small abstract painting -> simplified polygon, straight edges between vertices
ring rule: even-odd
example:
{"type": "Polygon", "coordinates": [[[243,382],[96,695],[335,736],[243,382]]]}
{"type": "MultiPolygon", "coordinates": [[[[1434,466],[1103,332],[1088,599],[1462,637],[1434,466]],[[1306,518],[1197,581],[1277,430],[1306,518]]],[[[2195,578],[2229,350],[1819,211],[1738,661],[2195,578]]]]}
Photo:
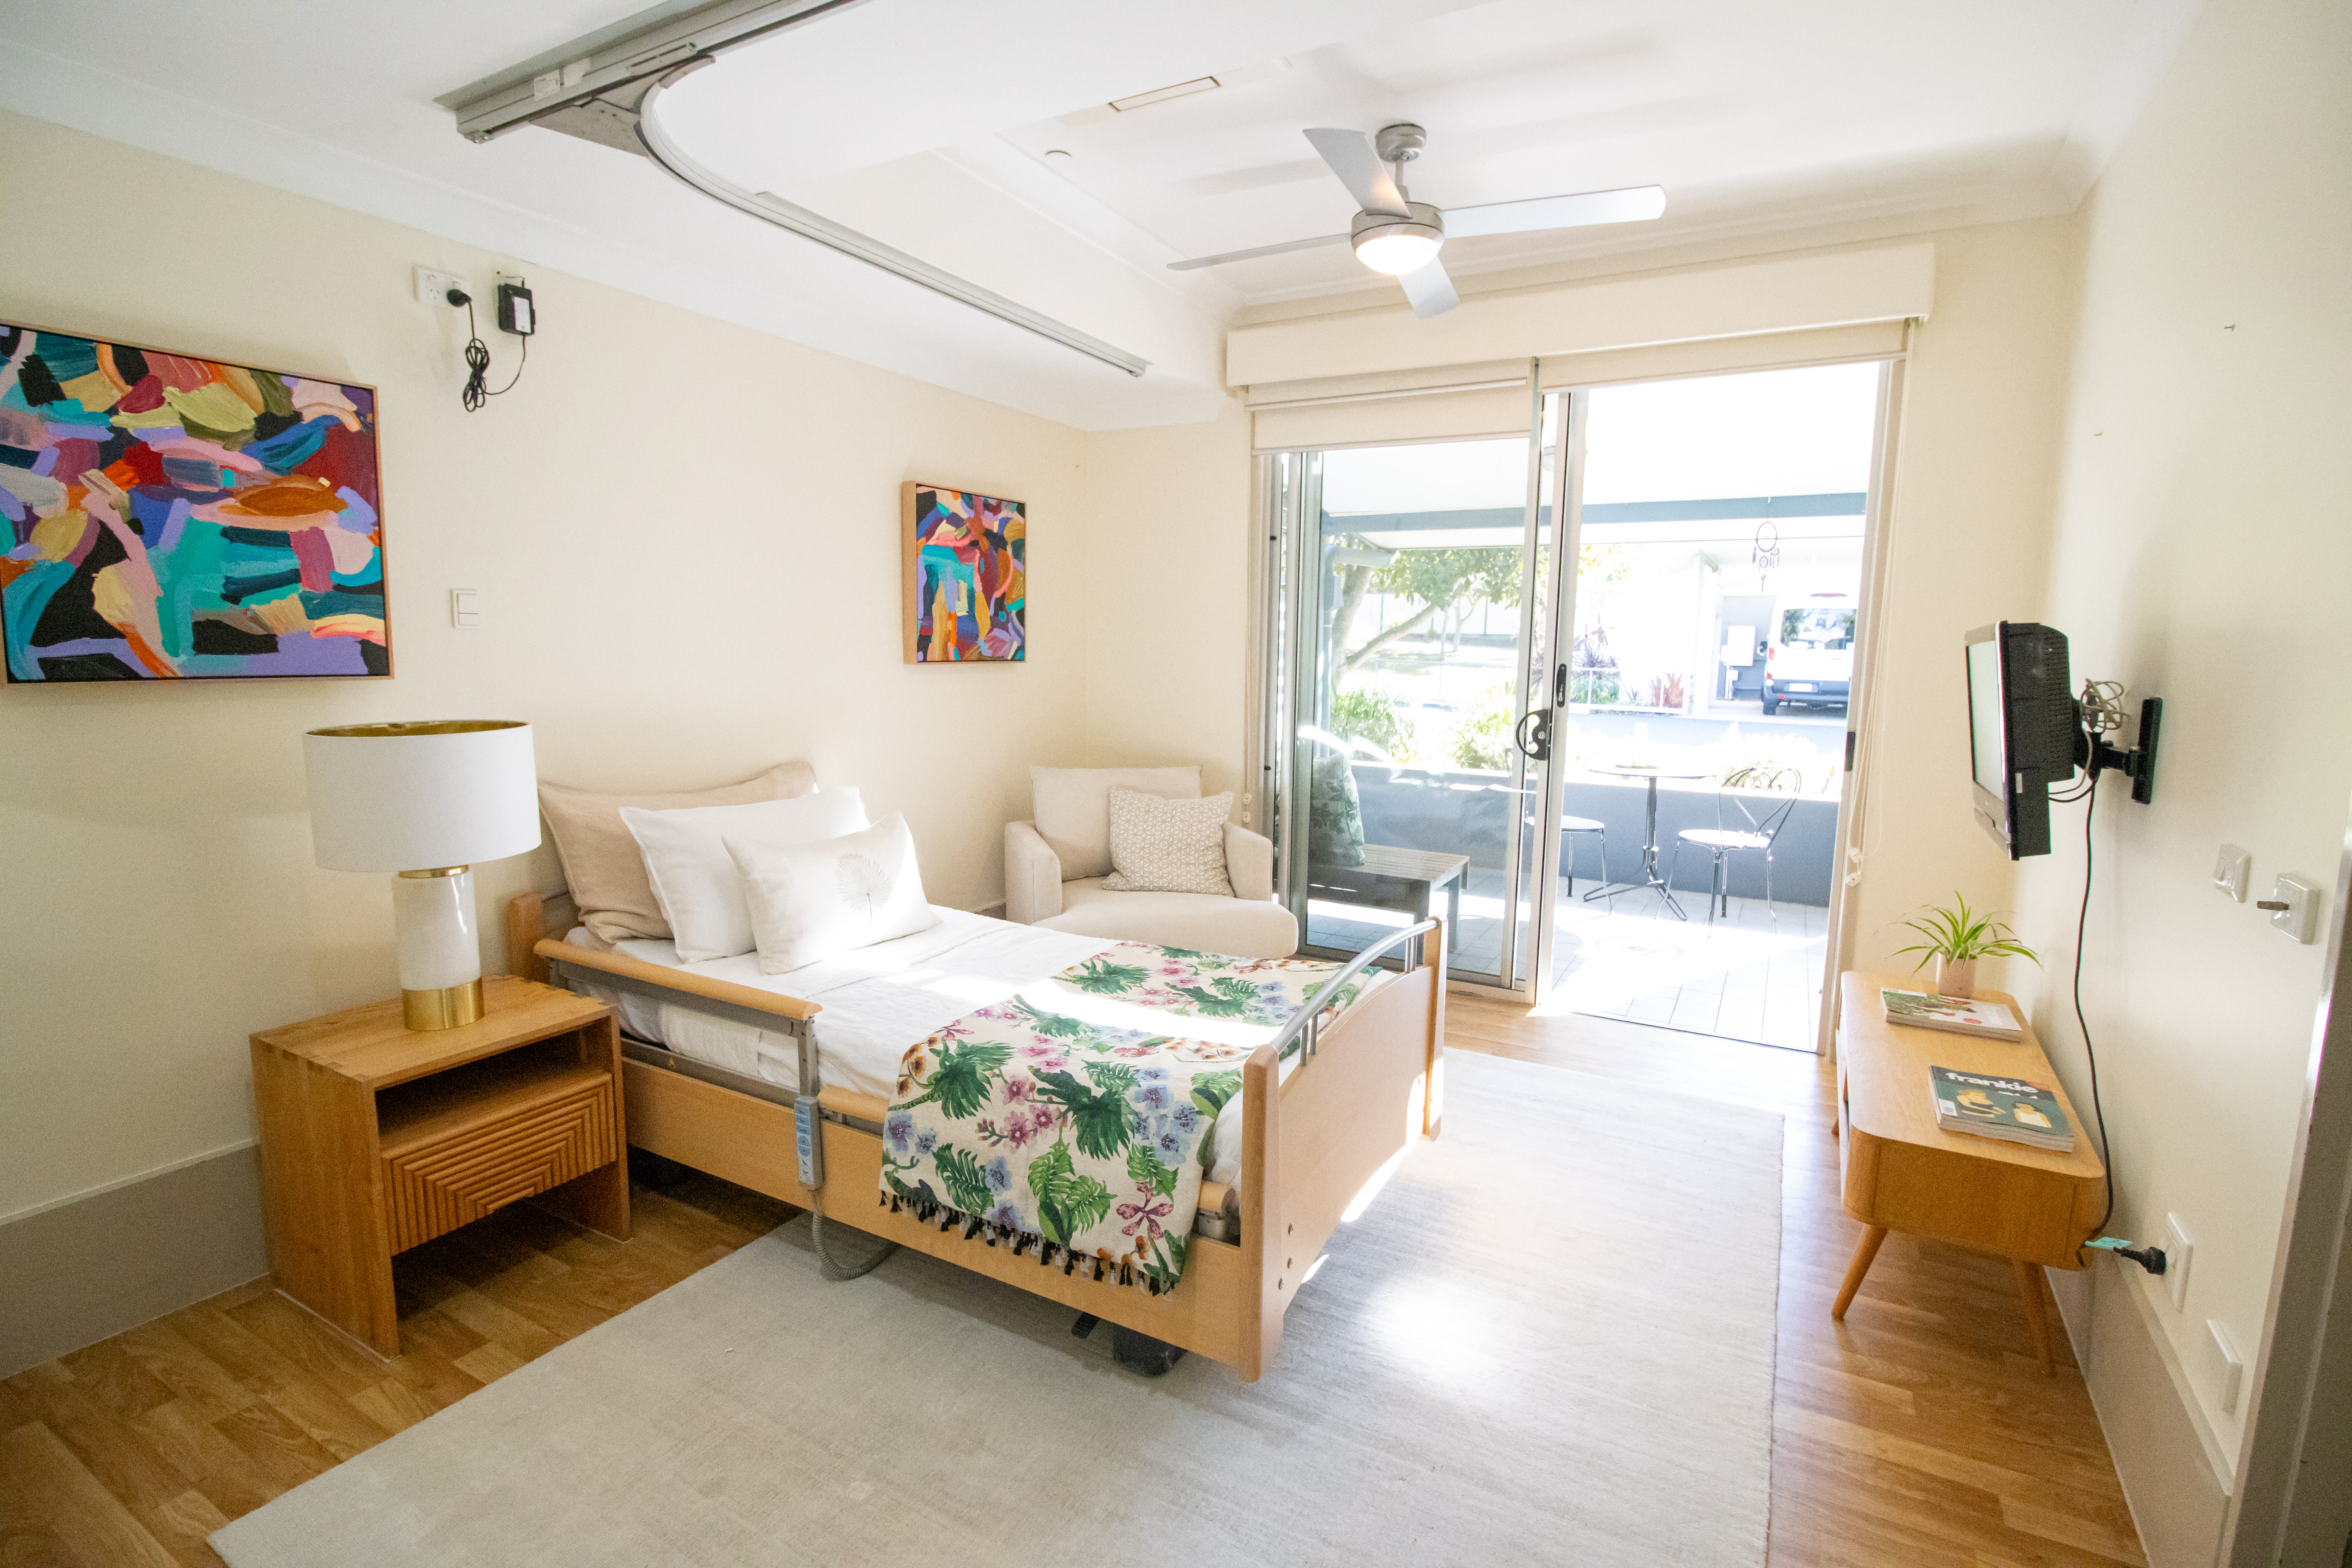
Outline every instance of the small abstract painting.
{"type": "Polygon", "coordinates": [[[905,589],[905,658],[909,664],[1020,661],[1025,659],[1025,510],[1024,503],[909,480],[902,487],[905,589]]]}
{"type": "Polygon", "coordinates": [[[0,321],[0,631],[9,683],[241,678],[370,677],[389,675],[374,390],[0,321]]]}

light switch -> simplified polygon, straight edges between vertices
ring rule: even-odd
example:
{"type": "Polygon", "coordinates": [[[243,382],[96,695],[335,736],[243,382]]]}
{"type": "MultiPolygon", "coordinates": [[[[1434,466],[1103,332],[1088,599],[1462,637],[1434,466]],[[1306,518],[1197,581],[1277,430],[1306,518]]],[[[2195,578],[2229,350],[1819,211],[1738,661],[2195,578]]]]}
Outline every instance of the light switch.
{"type": "Polygon", "coordinates": [[[454,627],[464,629],[475,629],[480,625],[479,592],[472,589],[451,589],[451,623],[454,627]]]}
{"type": "Polygon", "coordinates": [[[2307,944],[2315,941],[2318,931],[2318,889],[2314,883],[2294,875],[2282,875],[2276,880],[2271,901],[2284,904],[2284,908],[2273,910],[2271,923],[2300,942],[2307,944]]]}
{"type": "Polygon", "coordinates": [[[2208,1319],[2207,1324],[2220,1369],[2220,1409],[2225,1415],[2233,1414],[2238,1405],[2244,1367],[2242,1358],[2226,1327],[2218,1320],[2208,1319]]]}
{"type": "Polygon", "coordinates": [[[2244,902],[2250,883],[2251,858],[2249,852],[2236,845],[2224,843],[2219,849],[2212,878],[2215,889],[2236,901],[2244,902]]]}

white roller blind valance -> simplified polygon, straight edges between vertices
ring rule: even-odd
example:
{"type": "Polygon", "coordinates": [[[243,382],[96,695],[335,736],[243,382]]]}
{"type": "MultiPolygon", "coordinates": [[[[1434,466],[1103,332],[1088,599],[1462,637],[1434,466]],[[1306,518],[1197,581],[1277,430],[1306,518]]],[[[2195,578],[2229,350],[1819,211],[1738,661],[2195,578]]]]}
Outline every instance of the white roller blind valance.
{"type": "Polygon", "coordinates": [[[1907,320],[1928,316],[1933,305],[1934,249],[1926,243],[1675,270],[1475,296],[1444,316],[1422,322],[1402,307],[1239,327],[1228,331],[1228,383],[1244,388],[1254,416],[1255,447],[1272,450],[1518,435],[1528,429],[1528,357],[1540,355],[1542,385],[1551,388],[1885,357],[1902,352],[1907,320]],[[1521,354],[1437,359],[1450,348],[1489,348],[1515,337],[1521,354]],[[1475,308],[1479,314],[1465,327],[1452,324],[1475,308]]]}

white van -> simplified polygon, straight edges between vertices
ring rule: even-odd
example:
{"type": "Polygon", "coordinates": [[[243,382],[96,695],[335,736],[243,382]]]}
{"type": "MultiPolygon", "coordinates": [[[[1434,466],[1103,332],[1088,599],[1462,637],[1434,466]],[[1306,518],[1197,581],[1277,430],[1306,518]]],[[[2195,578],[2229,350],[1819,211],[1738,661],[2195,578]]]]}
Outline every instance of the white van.
{"type": "Polygon", "coordinates": [[[1823,592],[1780,600],[1769,642],[1760,706],[1763,715],[1773,715],[1781,705],[1844,708],[1849,699],[1856,625],[1856,605],[1851,594],[1823,592]]]}

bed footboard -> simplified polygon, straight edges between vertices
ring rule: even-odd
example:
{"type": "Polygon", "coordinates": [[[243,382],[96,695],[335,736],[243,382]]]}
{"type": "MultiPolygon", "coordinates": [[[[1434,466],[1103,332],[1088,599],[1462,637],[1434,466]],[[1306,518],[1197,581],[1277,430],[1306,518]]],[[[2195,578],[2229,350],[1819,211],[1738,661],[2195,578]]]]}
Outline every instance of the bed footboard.
{"type": "MultiPolygon", "coordinates": [[[[656,1047],[630,1047],[624,1065],[626,1142],[804,1208],[822,1205],[828,1217],[1230,1365],[1246,1381],[1255,1381],[1278,1352],[1284,1315],[1333,1233],[1370,1197],[1416,1138],[1437,1136],[1442,1113],[1444,944],[1442,923],[1427,920],[1385,939],[1332,977],[1334,984],[1392,951],[1409,966],[1326,1026],[1318,1013],[1303,1016],[1245,1062],[1239,1243],[1195,1235],[1181,1288],[1158,1297],[972,1241],[880,1203],[882,1100],[830,1087],[821,1089],[824,1166],[818,1193],[800,1178],[791,1093],[693,1065],[656,1047]],[[1278,1072],[1283,1048],[1295,1038],[1301,1057],[1286,1081],[1278,1072]]],[[[656,988],[677,1003],[808,1037],[817,1007],[803,1001],[549,941],[540,897],[525,894],[509,905],[510,963],[596,971],[634,989],[656,988]]]]}

